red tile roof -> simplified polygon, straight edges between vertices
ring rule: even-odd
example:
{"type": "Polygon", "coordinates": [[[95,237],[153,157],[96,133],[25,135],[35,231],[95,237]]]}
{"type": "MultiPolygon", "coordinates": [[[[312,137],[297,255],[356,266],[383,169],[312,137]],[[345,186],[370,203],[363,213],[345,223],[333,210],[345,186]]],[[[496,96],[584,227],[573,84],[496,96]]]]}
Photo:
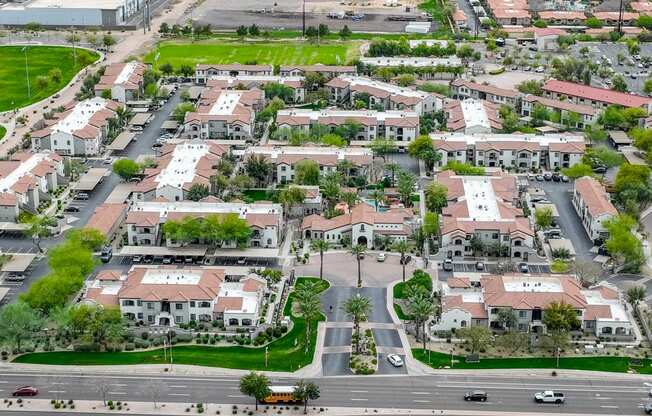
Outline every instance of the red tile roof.
{"type": "Polygon", "coordinates": [[[581,84],[551,79],[544,84],[542,89],[547,92],[554,93],[587,99],[599,102],[610,104],[620,105],[626,107],[640,107],[648,105],[652,103],[652,98],[619,92],[606,89],[588,86],[581,84]]]}
{"type": "Polygon", "coordinates": [[[609,214],[614,215],[618,215],[618,212],[611,202],[605,189],[598,181],[590,177],[583,177],[575,180],[575,190],[581,197],[593,218],[603,215],[609,214]]]}

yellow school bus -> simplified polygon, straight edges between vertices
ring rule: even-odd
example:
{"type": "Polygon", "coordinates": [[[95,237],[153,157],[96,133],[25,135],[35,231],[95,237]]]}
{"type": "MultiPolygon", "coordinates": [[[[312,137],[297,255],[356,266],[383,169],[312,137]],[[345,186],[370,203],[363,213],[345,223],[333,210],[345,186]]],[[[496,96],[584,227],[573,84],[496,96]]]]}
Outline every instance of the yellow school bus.
{"type": "Polygon", "coordinates": [[[294,386],[270,386],[271,394],[262,401],[265,403],[292,403],[297,402],[294,396],[294,386]]]}

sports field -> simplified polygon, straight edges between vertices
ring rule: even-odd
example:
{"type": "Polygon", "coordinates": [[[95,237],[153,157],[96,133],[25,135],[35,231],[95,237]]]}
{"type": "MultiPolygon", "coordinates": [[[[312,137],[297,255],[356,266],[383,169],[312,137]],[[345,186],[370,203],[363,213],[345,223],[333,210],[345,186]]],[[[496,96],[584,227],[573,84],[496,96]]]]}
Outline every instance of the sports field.
{"type": "Polygon", "coordinates": [[[287,65],[291,64],[304,65],[320,63],[328,65],[344,65],[358,56],[360,42],[352,41],[323,43],[319,45],[306,42],[234,42],[210,40],[195,43],[183,42],[163,42],[145,57],[145,62],[154,63],[154,59],[158,53],[157,66],[168,62],[176,69],[185,64],[193,67],[197,64],[231,64],[229,63],[287,65]]]}
{"type": "Polygon", "coordinates": [[[0,51],[0,107],[0,112],[15,108],[22,107],[41,100],[55,93],[67,84],[77,72],[96,60],[100,55],[83,49],[76,48],[77,66],[73,68],[73,48],[52,46],[29,46],[26,51],[23,46],[1,46],[0,51]],[[27,53],[27,61],[31,90],[31,97],[28,96],[26,77],[25,52],[27,53]],[[53,80],[50,71],[56,68],[60,69],[60,79],[53,80]],[[38,77],[46,77],[47,85],[37,82],[38,77]]]}

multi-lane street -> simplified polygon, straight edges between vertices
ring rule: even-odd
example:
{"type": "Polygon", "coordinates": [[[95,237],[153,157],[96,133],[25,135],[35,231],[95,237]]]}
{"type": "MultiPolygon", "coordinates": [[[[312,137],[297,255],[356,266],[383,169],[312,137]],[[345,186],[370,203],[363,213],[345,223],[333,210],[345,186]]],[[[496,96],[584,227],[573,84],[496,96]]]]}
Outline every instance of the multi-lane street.
{"type": "MultiPolygon", "coordinates": [[[[459,374],[454,373],[420,377],[400,376],[328,377],[315,380],[321,391],[321,398],[315,401],[314,406],[358,407],[395,409],[474,410],[478,412],[521,412],[579,414],[607,414],[630,415],[642,414],[642,405],[647,402],[652,379],[617,377],[553,377],[538,373],[518,372],[510,376],[459,374]],[[551,388],[565,393],[568,402],[563,405],[534,404],[533,393],[551,388]],[[463,393],[473,389],[482,389],[488,392],[489,399],[486,403],[464,402],[463,393]]],[[[232,376],[208,377],[204,376],[190,377],[167,375],[105,375],[53,373],[34,374],[5,371],[0,376],[0,398],[9,397],[15,386],[32,385],[40,389],[39,399],[101,400],[99,385],[108,386],[107,399],[146,402],[151,401],[148,387],[157,382],[161,390],[160,401],[165,402],[252,404],[252,400],[239,392],[239,378],[232,376]]],[[[273,385],[293,385],[297,379],[272,377],[273,385]]],[[[125,366],[125,373],[131,372],[125,366]]]]}

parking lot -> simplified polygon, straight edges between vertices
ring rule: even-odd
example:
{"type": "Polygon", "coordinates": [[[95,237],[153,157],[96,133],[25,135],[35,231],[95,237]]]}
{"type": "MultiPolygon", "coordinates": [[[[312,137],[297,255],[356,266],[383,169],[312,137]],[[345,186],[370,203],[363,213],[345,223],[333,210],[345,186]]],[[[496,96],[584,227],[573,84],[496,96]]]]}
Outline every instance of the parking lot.
{"type": "MultiPolygon", "coordinates": [[[[498,273],[498,263],[483,263],[484,267],[484,271],[477,268],[475,263],[453,263],[453,272],[459,272],[498,273]]],[[[528,264],[529,273],[535,274],[548,273],[550,272],[550,266],[543,264],[528,264]]],[[[511,272],[518,272],[518,264],[514,263],[511,272]]]]}

